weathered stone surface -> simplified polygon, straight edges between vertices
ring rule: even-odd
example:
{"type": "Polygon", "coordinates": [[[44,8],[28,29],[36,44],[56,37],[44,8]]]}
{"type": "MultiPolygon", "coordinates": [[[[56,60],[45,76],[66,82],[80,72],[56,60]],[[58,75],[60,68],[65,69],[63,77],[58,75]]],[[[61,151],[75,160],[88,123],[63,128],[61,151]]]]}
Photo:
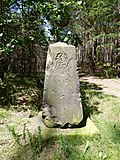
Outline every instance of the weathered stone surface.
{"type": "Polygon", "coordinates": [[[81,128],[71,128],[73,129],[69,128],[65,129],[61,128],[50,128],[46,127],[42,121],[42,112],[39,112],[39,113],[35,121],[31,123],[34,123],[33,128],[31,130],[32,134],[36,136],[39,134],[38,129],[39,126],[41,128],[41,132],[42,138],[46,140],[47,139],[49,139],[53,137],[58,137],[62,135],[65,136],[69,136],[67,137],[72,136],[78,137],[85,136],[89,136],[100,135],[100,133],[98,129],[95,125],[90,118],[87,119],[86,126],[81,128]]]}
{"type": "Polygon", "coordinates": [[[64,43],[59,42],[49,46],[47,57],[44,88],[43,103],[42,115],[44,124],[48,127],[64,127],[62,128],[69,127],[75,127],[79,125],[83,118],[83,114],[80,96],[80,90],[79,81],[77,73],[77,66],[75,52],[75,47],[71,45],[68,45],[64,43]]]}

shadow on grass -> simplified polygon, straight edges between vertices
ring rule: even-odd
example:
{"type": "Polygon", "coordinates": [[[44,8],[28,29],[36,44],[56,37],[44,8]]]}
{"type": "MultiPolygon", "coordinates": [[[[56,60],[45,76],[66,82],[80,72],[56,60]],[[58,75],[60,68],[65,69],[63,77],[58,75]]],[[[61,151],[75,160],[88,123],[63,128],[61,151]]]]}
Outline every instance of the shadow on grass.
{"type": "Polygon", "coordinates": [[[99,99],[103,99],[104,97],[103,93],[101,92],[102,88],[99,86],[93,83],[90,83],[81,81],[80,84],[81,88],[80,86],[81,96],[81,97],[83,109],[84,116],[85,118],[90,117],[90,115],[94,113],[99,114],[100,112],[98,107],[99,101],[95,101],[94,103],[91,103],[92,99],[95,98],[99,99]]]}
{"type": "MultiPolygon", "coordinates": [[[[103,93],[101,87],[95,84],[81,81],[81,89],[80,87],[81,91],[81,96],[83,108],[84,113],[85,117],[89,117],[93,114],[99,114],[102,112],[99,109],[100,100],[110,101],[111,98],[116,98],[116,96],[112,95],[108,95],[103,93]],[[92,101],[94,100],[94,102],[90,102],[92,101]]],[[[115,116],[113,119],[113,122],[109,121],[110,122],[105,121],[103,126],[101,127],[104,127],[105,133],[112,143],[116,144],[120,144],[120,126],[119,121],[115,122],[114,123],[114,118],[116,118],[115,116]]],[[[112,112],[111,113],[112,115],[112,112]]]]}
{"type": "Polygon", "coordinates": [[[24,105],[30,106],[30,108],[28,109],[40,110],[42,105],[42,100],[43,90],[44,84],[43,86],[44,80],[44,73],[40,73],[38,74],[32,75],[29,77],[22,76],[15,74],[6,74],[3,83],[1,80],[0,83],[0,107],[3,108],[9,109],[11,106],[15,106],[18,107],[18,110],[21,108],[17,106],[24,105]]]}
{"type": "MultiPolygon", "coordinates": [[[[59,139],[51,138],[47,140],[42,141],[42,145],[40,149],[38,145],[31,145],[33,143],[26,144],[21,147],[11,159],[12,160],[38,160],[36,159],[43,160],[50,160],[54,159],[61,160],[61,159],[66,160],[68,159],[73,160],[83,160],[87,159],[92,160],[93,158],[91,152],[87,155],[85,155],[85,153],[87,149],[87,144],[86,140],[91,140],[91,137],[68,135],[70,136],[63,136],[65,137],[59,139]],[[78,147],[79,145],[79,149],[78,147]]],[[[87,82],[81,82],[81,95],[83,107],[84,115],[84,121],[92,114],[97,114],[101,113],[99,110],[98,106],[99,104],[99,99],[105,99],[107,96],[109,99],[109,95],[106,95],[100,91],[103,89],[94,84],[91,84],[87,82]],[[96,98],[96,101],[93,103],[91,103],[92,98],[96,98]]],[[[120,133],[119,126],[111,124],[110,123],[109,127],[104,126],[107,128],[107,134],[109,134],[108,140],[111,140],[114,144],[120,142],[120,136],[119,138],[120,133]]],[[[95,145],[101,141],[101,135],[97,135],[96,139],[99,139],[93,144],[95,145]]],[[[34,143],[35,144],[37,144],[37,140],[34,139],[34,137],[32,138],[34,143]]],[[[96,157],[98,157],[97,153],[96,152],[96,157]]],[[[109,145],[109,144],[110,143],[106,144],[109,145]]],[[[96,149],[95,146],[94,149],[96,149]]],[[[89,143],[88,146],[89,148],[89,143]]]]}
{"type": "Polygon", "coordinates": [[[102,113],[99,110],[98,106],[99,102],[100,101],[95,101],[92,105],[91,100],[92,98],[93,100],[93,96],[95,98],[96,96],[99,100],[100,99],[104,98],[104,94],[101,92],[99,91],[103,89],[97,85],[93,83],[90,83],[81,81],[80,84],[81,99],[83,110],[83,119],[79,125],[71,127],[74,128],[80,128],[86,126],[87,118],[91,116],[91,114],[95,113],[97,114],[102,113]]]}

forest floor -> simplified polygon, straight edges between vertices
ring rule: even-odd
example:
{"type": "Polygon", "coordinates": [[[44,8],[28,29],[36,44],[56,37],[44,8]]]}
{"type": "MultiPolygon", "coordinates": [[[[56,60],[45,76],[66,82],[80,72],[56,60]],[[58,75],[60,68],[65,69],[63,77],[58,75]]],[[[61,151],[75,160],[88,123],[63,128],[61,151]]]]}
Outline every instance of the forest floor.
{"type": "MultiPolygon", "coordinates": [[[[85,87],[86,84],[90,84],[91,86],[87,88],[86,93],[89,94],[90,98],[90,103],[92,103],[91,107],[97,106],[99,112],[100,113],[96,114],[93,113],[92,119],[95,123],[103,136],[100,140],[98,138],[90,140],[84,140],[83,147],[85,144],[85,148],[87,142],[90,141],[89,148],[91,147],[91,149],[85,156],[89,156],[85,159],[92,159],[89,157],[91,156],[91,152],[93,152],[93,156],[92,160],[97,159],[107,159],[112,160],[113,156],[115,160],[119,159],[118,155],[120,150],[119,145],[119,139],[120,127],[119,123],[120,117],[119,113],[120,105],[120,79],[104,79],[97,77],[83,77],[80,79],[81,83],[81,86],[85,87]],[[92,90],[92,84],[94,87],[94,83],[98,88],[97,92],[95,87],[92,90]],[[95,146],[98,142],[99,144],[99,148],[95,146]],[[115,112],[112,111],[115,109],[115,112]],[[84,84],[82,84],[83,81],[84,84]],[[108,95],[108,97],[105,96],[108,95]],[[94,90],[95,92],[92,91],[94,90]],[[100,93],[102,92],[103,94],[100,93]],[[116,135],[115,137],[113,136],[116,135]],[[98,154],[98,158],[97,157],[98,154]]],[[[21,111],[21,112],[6,110],[3,109],[5,108],[0,108],[0,160],[22,160],[26,159],[26,155],[25,154],[24,158],[19,158],[25,151],[24,149],[26,148],[26,152],[28,151],[27,155],[31,153],[29,153],[28,145],[19,152],[14,152],[15,145],[20,143],[26,143],[25,134],[29,134],[30,133],[25,133],[26,131],[24,130],[28,129],[31,131],[33,127],[34,129],[33,123],[34,125],[35,121],[36,116],[30,117],[31,112],[25,112],[21,111]],[[22,139],[22,142],[21,141],[20,139],[22,139]]],[[[52,159],[50,158],[48,157],[48,159],[52,159]]],[[[84,159],[86,158],[85,157],[82,158],[84,159]]]]}

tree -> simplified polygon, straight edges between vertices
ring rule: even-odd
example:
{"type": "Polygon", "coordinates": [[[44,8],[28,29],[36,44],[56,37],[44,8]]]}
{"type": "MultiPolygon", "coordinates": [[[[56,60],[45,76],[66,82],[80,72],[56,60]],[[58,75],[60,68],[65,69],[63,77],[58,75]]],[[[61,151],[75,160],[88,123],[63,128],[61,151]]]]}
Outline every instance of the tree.
{"type": "Polygon", "coordinates": [[[1,25],[2,33],[0,34],[1,38],[0,47],[0,53],[1,77],[3,81],[4,74],[12,64],[12,71],[16,71],[22,73],[23,75],[26,71],[30,74],[32,69],[33,71],[32,64],[31,60],[32,62],[33,56],[36,60],[36,56],[34,50],[34,46],[37,44],[41,45],[41,48],[46,49],[48,44],[44,29],[44,21],[42,17],[41,9],[39,8],[40,4],[41,3],[37,0],[32,1],[28,0],[29,1],[23,0],[18,0],[16,1],[13,0],[9,1],[3,1],[2,10],[3,10],[1,18],[1,25]],[[19,69],[14,67],[12,63],[16,63],[14,59],[21,57],[21,60],[17,61],[17,66],[19,66],[19,69]],[[5,64],[6,68],[4,66],[5,64]]]}
{"type": "Polygon", "coordinates": [[[48,44],[52,42],[62,41],[69,44],[73,44],[79,51],[79,61],[86,66],[90,68],[90,71],[95,72],[96,68],[96,64],[103,64],[109,62],[112,64],[112,61],[115,61],[115,57],[120,47],[119,44],[118,27],[119,29],[119,1],[109,0],[83,0],[79,1],[75,0],[74,1],[66,0],[49,0],[51,1],[43,0],[12,0],[8,1],[3,0],[1,12],[2,12],[1,20],[2,24],[1,44],[0,43],[1,51],[1,56],[6,62],[5,57],[10,61],[8,64],[12,63],[10,59],[16,57],[18,52],[22,56],[22,60],[18,62],[20,72],[24,74],[26,66],[26,60],[29,59],[28,65],[29,63],[28,72],[32,71],[32,59],[35,55],[34,50],[35,45],[40,45],[43,50],[47,50],[48,44]],[[46,25],[48,26],[49,34],[46,33],[46,25]]]}

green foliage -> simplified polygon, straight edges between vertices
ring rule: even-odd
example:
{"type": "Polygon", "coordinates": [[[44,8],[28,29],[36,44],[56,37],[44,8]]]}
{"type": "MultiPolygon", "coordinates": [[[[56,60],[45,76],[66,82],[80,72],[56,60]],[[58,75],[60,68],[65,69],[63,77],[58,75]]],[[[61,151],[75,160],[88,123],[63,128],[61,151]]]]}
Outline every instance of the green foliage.
{"type": "Polygon", "coordinates": [[[10,117],[11,115],[12,114],[8,112],[10,111],[7,111],[1,108],[1,105],[0,108],[0,120],[3,118],[10,117]]]}
{"type": "Polygon", "coordinates": [[[31,152],[30,160],[36,160],[37,154],[41,152],[43,148],[43,141],[41,133],[41,130],[39,126],[38,129],[38,136],[33,136],[27,128],[27,133],[29,141],[29,143],[31,148],[32,154],[31,152]]]}
{"type": "Polygon", "coordinates": [[[17,145],[17,146],[21,146],[20,138],[18,133],[16,131],[14,126],[6,125],[8,126],[6,126],[9,131],[9,132],[12,136],[14,140],[17,145]]]}
{"type": "Polygon", "coordinates": [[[102,78],[116,78],[116,65],[112,65],[112,67],[110,63],[103,63],[105,64],[101,63],[103,64],[97,64],[96,67],[96,71],[95,76],[98,76],[102,78]]]}
{"type": "Polygon", "coordinates": [[[20,138],[20,136],[16,130],[14,126],[7,125],[7,127],[9,131],[9,132],[14,140],[16,145],[17,145],[17,147],[16,151],[20,151],[21,149],[26,147],[27,146],[29,146],[29,148],[27,147],[29,151],[30,153],[29,157],[27,154],[28,154],[26,149],[25,148],[22,155],[20,155],[19,159],[20,157],[23,158],[23,154],[25,158],[26,157],[30,160],[36,160],[36,159],[41,152],[44,146],[44,142],[42,138],[41,131],[40,127],[38,127],[38,131],[37,136],[33,135],[26,127],[26,125],[24,125],[23,133],[22,134],[20,138]]]}
{"type": "Polygon", "coordinates": [[[3,59],[8,58],[13,60],[19,49],[22,54],[22,58],[25,59],[25,55],[28,55],[29,58],[34,55],[32,46],[36,44],[40,45],[44,50],[47,50],[48,44],[58,41],[62,41],[71,44],[75,45],[77,47],[81,47],[81,57],[82,64],[85,60],[85,56],[88,60],[90,64],[94,56],[96,60],[95,63],[102,61],[105,56],[104,51],[105,49],[108,53],[110,48],[113,52],[111,54],[112,60],[115,60],[116,55],[119,50],[119,44],[116,43],[119,35],[119,14],[117,9],[118,5],[118,1],[108,0],[107,1],[101,0],[91,0],[73,1],[67,0],[63,1],[52,0],[48,1],[44,0],[38,1],[39,0],[29,1],[16,1],[10,0],[12,1],[3,1],[2,14],[0,18],[1,22],[0,24],[2,29],[0,36],[1,41],[0,44],[0,60],[3,59]]]}
{"type": "MultiPolygon", "coordinates": [[[[5,59],[9,59],[13,61],[14,58],[18,52],[19,49],[23,54],[21,55],[24,55],[27,51],[27,53],[29,57],[33,56],[33,51],[30,51],[30,49],[31,45],[36,44],[42,45],[41,46],[41,48],[47,48],[48,43],[44,30],[44,21],[42,18],[41,12],[39,8],[38,7],[40,3],[39,1],[13,1],[3,1],[2,4],[2,9],[1,13],[2,13],[0,18],[1,22],[0,24],[2,31],[1,29],[0,40],[1,38],[0,45],[0,66],[2,62],[1,60],[7,58],[5,59]]],[[[0,69],[0,73],[4,71],[5,73],[6,71],[5,69],[1,67],[0,69]]],[[[6,64],[9,65],[11,65],[11,63],[6,64]]],[[[21,57],[24,58],[24,57],[25,56],[21,57]]]]}

